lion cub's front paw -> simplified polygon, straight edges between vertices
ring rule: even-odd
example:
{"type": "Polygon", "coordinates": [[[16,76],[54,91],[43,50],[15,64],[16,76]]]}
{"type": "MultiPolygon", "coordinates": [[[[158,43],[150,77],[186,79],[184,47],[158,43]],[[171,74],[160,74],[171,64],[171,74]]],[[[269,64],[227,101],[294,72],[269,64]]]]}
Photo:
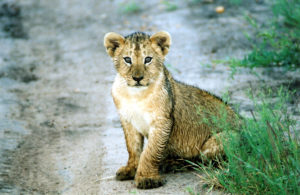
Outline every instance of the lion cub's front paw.
{"type": "Polygon", "coordinates": [[[137,177],[136,176],[135,181],[137,188],[144,189],[156,188],[162,186],[165,182],[166,181],[159,176],[155,177],[137,177]]]}
{"type": "Polygon", "coordinates": [[[116,174],[116,179],[119,180],[129,180],[134,179],[136,171],[136,170],[137,169],[126,166],[124,166],[120,168],[119,169],[116,174]]]}

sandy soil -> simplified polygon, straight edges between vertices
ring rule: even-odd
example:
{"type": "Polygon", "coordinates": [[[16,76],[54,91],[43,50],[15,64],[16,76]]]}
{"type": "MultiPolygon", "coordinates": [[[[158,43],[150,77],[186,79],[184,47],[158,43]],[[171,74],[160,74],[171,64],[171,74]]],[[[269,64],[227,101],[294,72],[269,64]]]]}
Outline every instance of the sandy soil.
{"type": "MultiPolygon", "coordinates": [[[[223,59],[229,57],[239,57],[249,50],[250,46],[243,32],[251,32],[250,26],[244,19],[244,14],[249,14],[261,23],[271,15],[267,5],[248,0],[243,6],[233,7],[220,0],[212,4],[199,3],[195,5],[188,1],[176,1],[178,9],[171,12],[166,11],[166,6],[158,0],[145,2],[140,5],[141,11],[137,13],[123,13],[124,1],[92,0],[54,0],[48,1],[18,0],[10,2],[12,6],[5,7],[1,2],[0,18],[1,22],[0,39],[0,155],[0,194],[188,194],[187,187],[201,192],[201,181],[193,172],[173,173],[165,174],[168,183],[160,188],[149,190],[137,190],[133,181],[118,182],[114,178],[116,170],[127,162],[127,154],[123,134],[110,94],[110,90],[115,74],[112,64],[103,47],[102,39],[106,32],[114,31],[125,35],[134,31],[144,31],[152,33],[162,29],[169,31],[173,39],[173,44],[166,63],[177,79],[195,85],[219,95],[229,90],[233,103],[241,103],[241,113],[246,115],[252,107],[245,93],[250,84],[255,87],[261,81],[267,82],[273,86],[293,82],[295,88],[299,89],[299,72],[288,72],[283,75],[281,70],[272,70],[271,74],[264,69],[258,70],[259,78],[245,70],[237,74],[235,79],[230,79],[230,71],[225,65],[206,67],[215,59],[223,59]],[[219,4],[225,5],[226,11],[221,15],[215,14],[214,7],[219,4]]],[[[292,105],[299,110],[299,100],[292,105]]],[[[213,194],[221,193],[214,190],[213,194]]]]}

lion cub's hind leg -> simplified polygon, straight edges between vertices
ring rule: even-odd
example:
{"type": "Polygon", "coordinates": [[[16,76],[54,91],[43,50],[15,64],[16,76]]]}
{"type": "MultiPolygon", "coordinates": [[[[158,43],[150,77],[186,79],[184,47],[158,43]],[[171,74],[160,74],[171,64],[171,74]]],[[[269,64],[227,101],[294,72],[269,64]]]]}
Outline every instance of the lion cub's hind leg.
{"type": "Polygon", "coordinates": [[[119,180],[129,180],[134,179],[138,165],[141,153],[142,153],[143,147],[144,137],[129,123],[121,119],[121,121],[123,128],[124,133],[129,157],[128,160],[127,165],[120,168],[119,169],[116,174],[116,179],[119,180]]]}
{"type": "Polygon", "coordinates": [[[206,141],[202,147],[201,151],[202,155],[203,155],[208,159],[214,159],[218,157],[224,156],[224,149],[220,139],[222,138],[220,137],[224,136],[224,133],[222,131],[221,133],[217,133],[217,134],[212,136],[206,141]]]}

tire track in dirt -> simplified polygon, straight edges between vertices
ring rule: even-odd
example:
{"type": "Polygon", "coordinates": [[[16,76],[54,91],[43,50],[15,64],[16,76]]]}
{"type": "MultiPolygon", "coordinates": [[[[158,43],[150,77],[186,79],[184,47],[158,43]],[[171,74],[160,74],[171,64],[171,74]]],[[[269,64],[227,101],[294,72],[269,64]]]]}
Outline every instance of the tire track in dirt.
{"type": "Polygon", "coordinates": [[[106,55],[104,49],[99,43],[104,34],[105,22],[98,21],[96,26],[95,21],[100,18],[98,13],[106,4],[95,1],[63,1],[46,1],[42,2],[28,1],[18,2],[23,9],[24,25],[28,33],[29,38],[25,40],[16,40],[9,53],[9,59],[6,78],[22,81],[8,90],[17,95],[17,111],[13,112],[14,118],[25,122],[23,126],[28,133],[19,140],[15,150],[6,151],[8,168],[8,173],[4,178],[6,185],[10,185],[5,191],[9,193],[68,194],[99,194],[99,177],[101,177],[101,158],[104,152],[102,147],[101,134],[106,122],[107,99],[110,93],[110,82],[109,78],[112,68],[107,66],[108,60],[103,60],[106,55]],[[31,82],[22,82],[24,70],[31,66],[37,78],[31,82]]]}

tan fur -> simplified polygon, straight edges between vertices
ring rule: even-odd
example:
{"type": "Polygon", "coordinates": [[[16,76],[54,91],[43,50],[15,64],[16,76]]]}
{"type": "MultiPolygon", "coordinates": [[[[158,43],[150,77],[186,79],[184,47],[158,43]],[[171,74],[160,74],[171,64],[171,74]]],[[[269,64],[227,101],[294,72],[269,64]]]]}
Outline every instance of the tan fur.
{"type": "Polygon", "coordinates": [[[198,157],[203,154],[210,158],[223,153],[223,149],[221,145],[213,134],[213,132],[220,132],[221,130],[205,122],[204,119],[210,120],[213,115],[219,117],[224,114],[220,111],[222,107],[224,112],[233,122],[236,117],[232,109],[216,97],[207,92],[192,86],[186,85],[173,79],[171,75],[163,64],[165,55],[168,53],[171,42],[171,36],[166,32],[160,32],[151,36],[141,33],[133,33],[125,38],[115,33],[109,33],[105,35],[104,42],[108,54],[112,57],[116,69],[118,73],[115,79],[112,89],[112,94],[114,101],[119,113],[126,141],[129,157],[127,165],[120,168],[117,172],[117,180],[134,179],[138,188],[151,188],[158,187],[164,183],[159,174],[159,165],[167,158],[179,157],[188,159],[198,157]],[[144,137],[148,138],[148,143],[143,152],[143,145],[144,137]],[[146,57],[152,57],[152,62],[145,64],[146,57]],[[131,63],[127,63],[125,57],[131,57],[131,63]]]}

